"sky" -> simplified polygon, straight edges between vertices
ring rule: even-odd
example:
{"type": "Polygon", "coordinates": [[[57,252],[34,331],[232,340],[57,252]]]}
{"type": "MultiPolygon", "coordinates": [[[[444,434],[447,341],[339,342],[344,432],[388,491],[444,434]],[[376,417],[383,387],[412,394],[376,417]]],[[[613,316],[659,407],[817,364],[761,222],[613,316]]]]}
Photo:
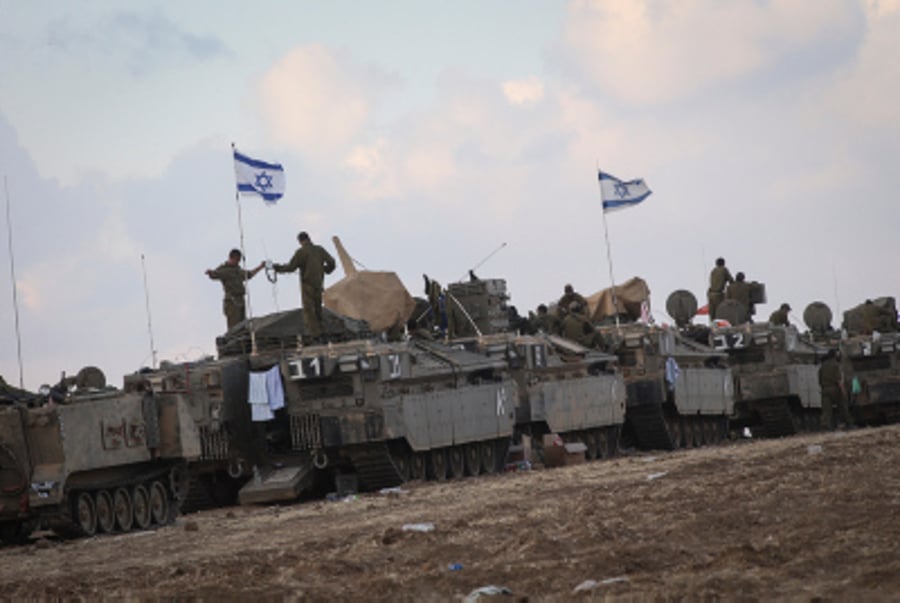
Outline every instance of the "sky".
{"type": "MultiPolygon", "coordinates": [[[[224,331],[220,285],[204,276],[239,245],[238,202],[248,261],[288,261],[301,229],[332,251],[331,236],[339,235],[351,255],[369,269],[396,271],[413,295],[421,295],[423,272],[445,284],[457,280],[506,242],[477,272],[481,278],[506,278],[513,303],[522,314],[559,297],[566,282],[587,295],[635,275],[648,281],[655,317],[666,323],[665,298],[676,289],[690,289],[704,304],[708,275],[716,256],[766,286],[769,303],[756,308],[763,319],[784,300],[802,329],[802,308],[816,299],[841,312],[871,297],[899,294],[900,168],[900,0],[600,0],[596,1],[390,0],[375,2],[100,1],[0,0],[0,174],[5,180],[0,247],[0,375],[13,384],[19,376],[11,269],[14,265],[25,386],[34,389],[90,364],[102,367],[111,383],[152,362],[150,332],[160,360],[193,360],[215,352],[215,337],[224,331]],[[253,198],[235,199],[231,143],[248,155],[284,164],[288,190],[274,207],[253,198]],[[654,193],[637,207],[606,215],[613,270],[607,259],[597,167],[623,179],[643,178],[654,193]]],[[[281,275],[274,287],[261,274],[249,283],[252,313],[258,315],[299,306],[297,275],[281,275]]],[[[343,277],[339,268],[325,286],[343,277]]]]}

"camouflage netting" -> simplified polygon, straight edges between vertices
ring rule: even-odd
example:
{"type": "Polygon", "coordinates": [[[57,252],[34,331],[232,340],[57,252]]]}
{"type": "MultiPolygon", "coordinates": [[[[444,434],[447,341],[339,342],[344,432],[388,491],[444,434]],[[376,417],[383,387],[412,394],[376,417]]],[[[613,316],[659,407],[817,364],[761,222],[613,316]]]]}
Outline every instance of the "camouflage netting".
{"type": "Polygon", "coordinates": [[[366,321],[373,332],[387,331],[395,327],[403,327],[415,309],[415,302],[395,272],[357,271],[337,236],[332,238],[345,273],[344,278],[324,291],[323,304],[326,308],[338,314],[366,321]]]}
{"type": "MultiPolygon", "coordinates": [[[[634,277],[614,287],[620,315],[625,315],[632,320],[639,320],[641,316],[641,303],[646,301],[649,308],[650,292],[647,282],[638,277],[634,277]]],[[[616,307],[613,302],[612,288],[607,288],[587,297],[591,322],[599,322],[607,318],[616,317],[616,307]]]]}

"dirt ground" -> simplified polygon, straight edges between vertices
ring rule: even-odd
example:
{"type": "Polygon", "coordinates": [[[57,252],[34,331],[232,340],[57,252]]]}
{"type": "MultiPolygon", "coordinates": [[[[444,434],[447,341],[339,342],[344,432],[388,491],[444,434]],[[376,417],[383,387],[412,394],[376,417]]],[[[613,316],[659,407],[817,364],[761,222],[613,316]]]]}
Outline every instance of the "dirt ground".
{"type": "Polygon", "coordinates": [[[681,599],[900,600],[900,425],[767,441],[739,442],[712,448],[630,456],[559,469],[514,473],[441,484],[413,484],[401,495],[369,494],[350,501],[305,503],[290,506],[218,509],[178,519],[175,525],[152,532],[69,541],[42,538],[29,545],[0,549],[0,598],[75,597],[241,599],[368,599],[460,600],[476,588],[488,585],[505,586],[514,593],[510,600],[677,600],[681,599]],[[404,524],[433,522],[434,532],[402,531],[404,524]],[[591,591],[573,592],[587,579],[598,583],[591,591]]]}

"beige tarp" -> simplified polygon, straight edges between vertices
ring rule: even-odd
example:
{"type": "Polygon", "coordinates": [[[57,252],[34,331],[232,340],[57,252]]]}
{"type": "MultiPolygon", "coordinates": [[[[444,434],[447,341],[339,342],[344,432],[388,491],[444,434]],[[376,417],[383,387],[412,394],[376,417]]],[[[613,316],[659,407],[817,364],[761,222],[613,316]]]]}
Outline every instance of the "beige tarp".
{"type": "Polygon", "coordinates": [[[350,257],[345,250],[338,237],[332,237],[346,276],[323,292],[323,303],[325,307],[334,312],[353,318],[367,321],[373,332],[389,330],[393,327],[403,327],[415,308],[415,302],[395,272],[357,271],[350,257]]]}
{"type": "MultiPolygon", "coordinates": [[[[647,301],[649,311],[649,301],[650,291],[646,282],[638,277],[634,277],[616,286],[615,291],[620,314],[626,314],[633,320],[641,319],[641,303],[647,301]]],[[[614,317],[616,313],[612,293],[612,288],[608,288],[587,297],[591,322],[597,322],[608,317],[614,317]]]]}

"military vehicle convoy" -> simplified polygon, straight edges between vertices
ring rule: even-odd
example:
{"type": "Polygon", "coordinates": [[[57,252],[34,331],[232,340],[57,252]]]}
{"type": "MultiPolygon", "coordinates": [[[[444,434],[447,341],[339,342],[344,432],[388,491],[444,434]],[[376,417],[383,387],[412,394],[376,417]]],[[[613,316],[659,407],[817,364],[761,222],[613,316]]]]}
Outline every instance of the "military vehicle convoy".
{"type": "Polygon", "coordinates": [[[147,528],[171,522],[184,486],[185,463],[197,457],[200,451],[197,430],[180,398],[148,391],[125,392],[103,387],[87,387],[69,391],[65,380],[60,385],[29,400],[19,400],[0,408],[0,534],[6,541],[23,538],[40,524],[63,534],[80,535],[147,528]]]}

